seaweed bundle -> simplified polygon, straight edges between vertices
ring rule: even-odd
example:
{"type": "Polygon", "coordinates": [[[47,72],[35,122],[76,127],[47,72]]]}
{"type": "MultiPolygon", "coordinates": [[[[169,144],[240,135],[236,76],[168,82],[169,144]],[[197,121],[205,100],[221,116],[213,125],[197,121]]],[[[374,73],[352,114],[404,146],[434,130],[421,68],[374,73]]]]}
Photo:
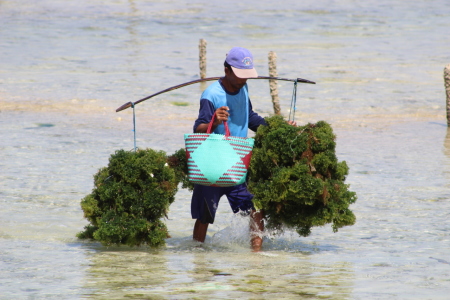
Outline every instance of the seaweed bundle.
{"type": "Polygon", "coordinates": [[[85,227],[85,230],[76,235],[80,238],[88,238],[96,240],[106,245],[116,245],[125,244],[131,246],[138,246],[142,244],[146,244],[152,247],[163,245],[168,235],[167,227],[161,219],[166,216],[170,205],[174,200],[180,178],[180,174],[173,168],[169,166],[165,152],[148,149],[135,152],[129,152],[122,150],[118,150],[110,157],[108,166],[100,169],[94,176],[94,187],[93,192],[82,199],[81,204],[84,215],[91,223],[85,227]]]}
{"type": "Polygon", "coordinates": [[[330,125],[323,121],[298,127],[290,126],[280,115],[266,118],[267,126],[260,126],[255,136],[255,144],[249,172],[249,189],[255,196],[253,200],[256,208],[264,210],[267,228],[282,230],[285,227],[294,229],[302,236],[308,236],[313,226],[322,226],[331,222],[334,233],[344,226],[353,225],[356,218],[348,206],[356,201],[356,194],[349,190],[349,186],[344,183],[348,171],[348,167],[345,161],[338,162],[335,152],[335,136],[330,125]]]}

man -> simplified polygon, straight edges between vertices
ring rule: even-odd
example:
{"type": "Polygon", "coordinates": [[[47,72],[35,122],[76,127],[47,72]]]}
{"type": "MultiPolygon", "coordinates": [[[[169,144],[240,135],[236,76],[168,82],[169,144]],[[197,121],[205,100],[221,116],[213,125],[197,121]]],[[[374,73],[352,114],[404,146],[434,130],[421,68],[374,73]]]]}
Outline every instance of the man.
{"type": "MultiPolygon", "coordinates": [[[[247,79],[259,76],[253,66],[253,56],[247,49],[240,47],[234,47],[229,52],[224,63],[225,76],[208,87],[201,96],[199,114],[194,126],[194,133],[205,133],[212,117],[215,112],[216,116],[212,129],[214,133],[225,134],[223,122],[227,121],[232,136],[247,137],[248,127],[255,132],[260,125],[266,125],[264,119],[254,112],[248,94],[247,79]]],[[[192,198],[191,207],[192,218],[196,220],[193,232],[193,239],[204,243],[209,224],[214,222],[216,210],[221,196],[226,195],[233,212],[235,213],[242,211],[250,214],[251,247],[253,251],[260,251],[262,244],[262,233],[264,229],[263,217],[262,213],[255,210],[252,201],[253,195],[248,191],[245,183],[231,187],[215,187],[195,185],[192,198]]]]}

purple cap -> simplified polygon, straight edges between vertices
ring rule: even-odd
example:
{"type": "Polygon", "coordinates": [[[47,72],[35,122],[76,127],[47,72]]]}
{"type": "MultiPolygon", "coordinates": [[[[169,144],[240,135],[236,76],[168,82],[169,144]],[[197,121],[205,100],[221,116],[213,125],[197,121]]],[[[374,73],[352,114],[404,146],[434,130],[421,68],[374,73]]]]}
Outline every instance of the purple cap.
{"type": "Polygon", "coordinates": [[[253,65],[253,57],[249,50],[241,47],[233,47],[228,53],[226,58],[226,62],[231,66],[233,71],[237,77],[242,78],[246,78],[259,77],[253,65]]]}

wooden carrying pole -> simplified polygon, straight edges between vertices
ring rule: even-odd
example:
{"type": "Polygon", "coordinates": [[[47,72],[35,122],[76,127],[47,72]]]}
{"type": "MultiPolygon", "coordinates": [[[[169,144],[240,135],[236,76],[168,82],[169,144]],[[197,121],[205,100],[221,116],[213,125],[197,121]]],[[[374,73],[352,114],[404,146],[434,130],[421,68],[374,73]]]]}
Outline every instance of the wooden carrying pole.
{"type": "Polygon", "coordinates": [[[207,43],[206,40],[202,39],[200,39],[199,44],[199,62],[200,74],[200,78],[202,79],[206,78],[206,47],[207,43]]]}
{"type": "Polygon", "coordinates": [[[446,105],[447,119],[447,123],[449,127],[450,125],[450,64],[448,64],[444,69],[444,80],[446,92],[446,105]]]}
{"type": "MultiPolygon", "coordinates": [[[[158,92],[134,102],[128,102],[116,109],[116,112],[118,112],[126,109],[132,106],[161,94],[164,93],[183,87],[193,84],[203,82],[217,80],[221,78],[222,77],[211,77],[209,78],[199,79],[174,86],[158,92]]],[[[315,82],[305,79],[300,78],[292,79],[276,77],[257,76],[259,77],[250,78],[248,79],[254,80],[252,79],[274,80],[278,80],[296,82],[312,84],[315,84],[315,82]]]]}
{"type": "MultiPolygon", "coordinates": [[[[275,115],[281,115],[281,111],[279,102],[278,91],[277,80],[270,79],[269,82],[270,89],[270,93],[272,100],[275,115]]],[[[277,71],[276,65],[277,63],[277,56],[275,52],[271,51],[270,51],[268,55],[269,65],[269,76],[274,78],[278,76],[277,71]]]]}

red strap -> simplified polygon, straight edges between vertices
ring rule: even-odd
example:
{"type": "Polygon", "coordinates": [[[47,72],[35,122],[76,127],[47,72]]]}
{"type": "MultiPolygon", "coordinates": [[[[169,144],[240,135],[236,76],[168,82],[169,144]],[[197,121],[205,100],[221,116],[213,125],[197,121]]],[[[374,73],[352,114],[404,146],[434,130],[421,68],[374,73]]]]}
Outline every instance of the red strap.
{"type": "MultiPolygon", "coordinates": [[[[208,126],[207,131],[206,133],[210,134],[212,130],[212,128],[216,115],[216,113],[214,113],[210,122],[208,126]]],[[[223,123],[225,127],[225,136],[228,137],[230,136],[230,133],[229,128],[227,122],[228,121],[223,121],[223,123]]]]}

